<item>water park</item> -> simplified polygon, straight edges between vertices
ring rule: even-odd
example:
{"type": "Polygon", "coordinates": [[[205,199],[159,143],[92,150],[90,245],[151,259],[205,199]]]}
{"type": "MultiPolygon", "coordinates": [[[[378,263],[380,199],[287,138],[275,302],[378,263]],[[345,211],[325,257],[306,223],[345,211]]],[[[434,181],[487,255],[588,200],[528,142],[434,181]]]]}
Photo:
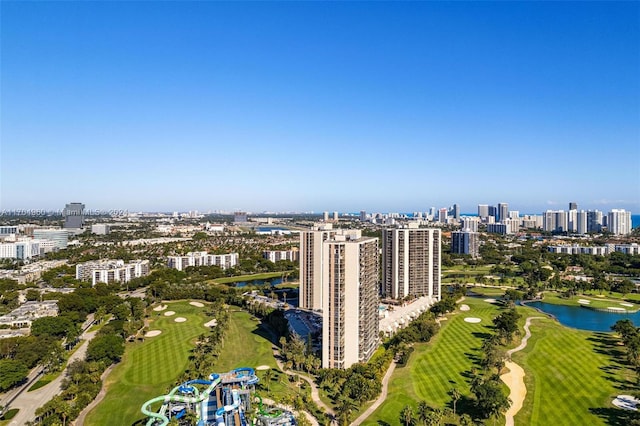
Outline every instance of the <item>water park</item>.
{"type": "Polygon", "coordinates": [[[209,375],[209,380],[197,379],[188,381],[172,389],[168,394],[154,398],[144,403],[141,409],[142,413],[148,417],[147,426],[165,426],[174,419],[179,424],[193,424],[187,417],[188,412],[195,414],[198,426],[214,425],[219,426],[293,426],[297,424],[291,412],[277,408],[263,407],[262,399],[256,395],[258,402],[257,413],[255,418],[248,420],[247,416],[251,411],[251,403],[255,387],[259,380],[253,368],[244,367],[235,369],[229,372],[220,374],[213,373],[209,375]],[[152,410],[152,406],[156,406],[156,410],[152,410]]]}

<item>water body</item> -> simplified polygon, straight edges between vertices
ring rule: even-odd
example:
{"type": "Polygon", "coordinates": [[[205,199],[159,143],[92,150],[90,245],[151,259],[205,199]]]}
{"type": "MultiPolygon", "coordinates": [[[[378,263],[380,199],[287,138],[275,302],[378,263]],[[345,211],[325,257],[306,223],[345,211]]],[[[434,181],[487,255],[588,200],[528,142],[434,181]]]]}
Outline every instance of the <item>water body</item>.
{"type": "Polygon", "coordinates": [[[242,281],[231,283],[238,287],[245,287],[249,285],[254,286],[271,285],[272,287],[282,283],[284,279],[276,277],[277,278],[265,279],[259,279],[248,281],[242,281]]]}
{"type": "Polygon", "coordinates": [[[632,313],[614,313],[598,311],[591,309],[573,306],[556,305],[542,302],[529,302],[525,305],[537,308],[544,312],[552,315],[557,318],[560,323],[566,326],[578,329],[600,332],[611,332],[611,328],[618,320],[628,319],[632,321],[636,326],[640,326],[640,312],[632,313]]]}

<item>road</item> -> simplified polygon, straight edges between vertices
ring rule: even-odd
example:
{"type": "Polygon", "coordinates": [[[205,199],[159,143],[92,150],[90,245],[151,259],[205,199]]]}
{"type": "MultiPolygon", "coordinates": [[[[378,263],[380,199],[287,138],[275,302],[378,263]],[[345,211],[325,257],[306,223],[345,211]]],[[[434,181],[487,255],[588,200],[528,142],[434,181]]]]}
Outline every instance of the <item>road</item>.
{"type": "MultiPolygon", "coordinates": [[[[35,420],[35,411],[55,396],[61,392],[61,384],[66,375],[66,366],[59,376],[51,382],[41,388],[31,392],[26,392],[26,385],[21,392],[10,405],[9,409],[19,409],[19,411],[9,424],[11,426],[21,426],[31,421],[35,420]]],[[[85,331],[81,336],[82,342],[80,346],[69,358],[67,366],[76,360],[80,360],[84,359],[86,354],[88,343],[95,336],[96,331],[89,332],[85,331]]]]}

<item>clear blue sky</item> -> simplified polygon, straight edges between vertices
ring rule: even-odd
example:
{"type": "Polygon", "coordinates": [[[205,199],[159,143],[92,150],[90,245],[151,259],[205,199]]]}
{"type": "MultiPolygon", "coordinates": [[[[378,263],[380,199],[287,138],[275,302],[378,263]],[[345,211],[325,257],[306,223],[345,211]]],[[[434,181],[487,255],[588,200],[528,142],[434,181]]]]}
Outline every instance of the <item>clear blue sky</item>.
{"type": "Polygon", "coordinates": [[[525,213],[567,207],[569,201],[577,201],[580,208],[624,208],[640,212],[640,3],[636,2],[150,2],[1,2],[1,137],[0,208],[62,208],[66,202],[81,201],[92,209],[183,210],[411,211],[460,204],[464,212],[474,212],[478,203],[506,202],[525,213]]]}

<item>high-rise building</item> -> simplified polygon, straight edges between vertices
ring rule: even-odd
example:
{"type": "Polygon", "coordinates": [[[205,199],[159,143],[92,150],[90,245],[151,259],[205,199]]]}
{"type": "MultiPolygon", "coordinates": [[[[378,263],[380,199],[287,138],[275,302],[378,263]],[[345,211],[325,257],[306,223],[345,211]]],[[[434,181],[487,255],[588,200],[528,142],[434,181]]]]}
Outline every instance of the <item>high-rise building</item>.
{"type": "Polygon", "coordinates": [[[451,217],[452,215],[454,219],[459,220],[460,218],[460,209],[458,204],[454,204],[451,209],[451,217]]]}
{"type": "Polygon", "coordinates": [[[228,269],[235,266],[238,262],[239,257],[238,253],[218,254],[209,254],[203,251],[198,252],[190,252],[182,256],[168,256],[168,267],[182,271],[188,267],[211,266],[218,266],[222,269],[228,269]]]}
{"type": "Polygon", "coordinates": [[[40,228],[33,228],[32,234],[35,239],[48,240],[53,241],[56,249],[63,249],[67,248],[68,241],[69,235],[69,231],[62,229],[56,228],[52,229],[40,228]]]}
{"type": "Polygon", "coordinates": [[[248,221],[248,216],[246,212],[242,211],[238,211],[234,212],[234,223],[247,223],[248,221]]]}
{"type": "Polygon", "coordinates": [[[383,294],[389,298],[400,299],[410,295],[417,296],[428,296],[440,301],[441,295],[441,229],[429,228],[398,228],[396,229],[383,229],[382,236],[383,294]]]}
{"type": "Polygon", "coordinates": [[[300,270],[299,303],[301,308],[313,310],[321,310],[324,291],[324,287],[322,279],[323,251],[323,243],[328,240],[333,239],[336,235],[340,235],[355,239],[360,238],[361,234],[361,230],[333,229],[330,223],[329,225],[312,230],[300,232],[300,252],[299,256],[300,270]]]}
{"type": "Polygon", "coordinates": [[[467,254],[476,257],[479,255],[479,243],[480,241],[478,233],[467,229],[460,231],[455,231],[451,233],[451,253],[460,254],[467,254]]]}
{"type": "Polygon", "coordinates": [[[632,229],[631,212],[623,209],[612,209],[607,216],[607,231],[615,235],[626,235],[630,234],[632,229]]]}
{"type": "Polygon", "coordinates": [[[508,218],[508,214],[509,210],[508,207],[508,203],[498,203],[496,221],[500,222],[508,218]]]}
{"type": "Polygon", "coordinates": [[[379,266],[378,238],[368,238],[348,239],[343,236],[337,236],[323,243],[323,257],[325,261],[322,267],[322,278],[326,292],[322,300],[323,331],[322,336],[322,367],[327,368],[338,368],[345,369],[359,362],[366,362],[371,358],[379,343],[378,296],[379,266]]]}
{"type": "Polygon", "coordinates": [[[438,222],[443,223],[447,223],[448,217],[448,209],[446,208],[440,208],[438,214],[438,222]]]}
{"type": "Polygon", "coordinates": [[[486,204],[479,204],[478,207],[478,215],[481,219],[486,220],[486,219],[489,215],[489,206],[486,204]]]}
{"type": "Polygon", "coordinates": [[[467,229],[473,232],[478,232],[479,225],[480,219],[479,217],[463,217],[460,221],[462,230],[467,230],[467,229]]]}
{"type": "Polygon", "coordinates": [[[63,214],[65,218],[64,228],[71,229],[78,229],[82,228],[84,221],[84,211],[85,205],[81,203],[70,203],[66,205],[63,214]]]}
{"type": "Polygon", "coordinates": [[[361,222],[365,222],[367,219],[367,215],[366,211],[362,210],[363,211],[360,211],[359,219],[361,222]]]}
{"type": "Polygon", "coordinates": [[[568,213],[562,210],[556,211],[548,210],[544,213],[543,226],[543,230],[549,232],[554,232],[559,233],[568,232],[568,213]]]}
{"type": "Polygon", "coordinates": [[[588,218],[587,214],[584,210],[580,210],[582,211],[576,212],[575,222],[576,232],[578,234],[585,234],[589,231],[587,231],[588,227],[588,218]]]}
{"type": "Polygon", "coordinates": [[[334,222],[338,222],[339,220],[339,215],[337,211],[334,211],[333,214],[333,220],[334,222]]]}
{"type": "Polygon", "coordinates": [[[330,212],[327,211],[323,212],[323,220],[324,222],[328,222],[329,220],[329,213],[330,212]]]}
{"type": "Polygon", "coordinates": [[[596,210],[588,210],[587,213],[587,232],[597,233],[601,232],[603,223],[603,212],[596,210]]]}
{"type": "Polygon", "coordinates": [[[570,202],[569,205],[569,210],[577,210],[577,203],[575,202],[570,202]]]}
{"type": "Polygon", "coordinates": [[[494,224],[488,224],[487,227],[487,233],[494,233],[502,235],[507,235],[508,231],[508,227],[506,224],[502,223],[496,223],[494,224]]]}
{"type": "Polygon", "coordinates": [[[76,279],[86,281],[91,281],[93,287],[99,282],[107,283],[122,282],[126,283],[132,279],[148,275],[149,271],[149,260],[135,260],[125,264],[124,260],[97,260],[76,264],[76,279]]]}
{"type": "Polygon", "coordinates": [[[93,224],[91,227],[91,231],[93,234],[100,235],[106,235],[110,233],[110,225],[108,224],[93,224]]]}
{"type": "Polygon", "coordinates": [[[498,209],[494,206],[490,206],[492,205],[488,206],[489,217],[490,217],[494,218],[494,222],[497,222],[498,220],[498,209]]]}

